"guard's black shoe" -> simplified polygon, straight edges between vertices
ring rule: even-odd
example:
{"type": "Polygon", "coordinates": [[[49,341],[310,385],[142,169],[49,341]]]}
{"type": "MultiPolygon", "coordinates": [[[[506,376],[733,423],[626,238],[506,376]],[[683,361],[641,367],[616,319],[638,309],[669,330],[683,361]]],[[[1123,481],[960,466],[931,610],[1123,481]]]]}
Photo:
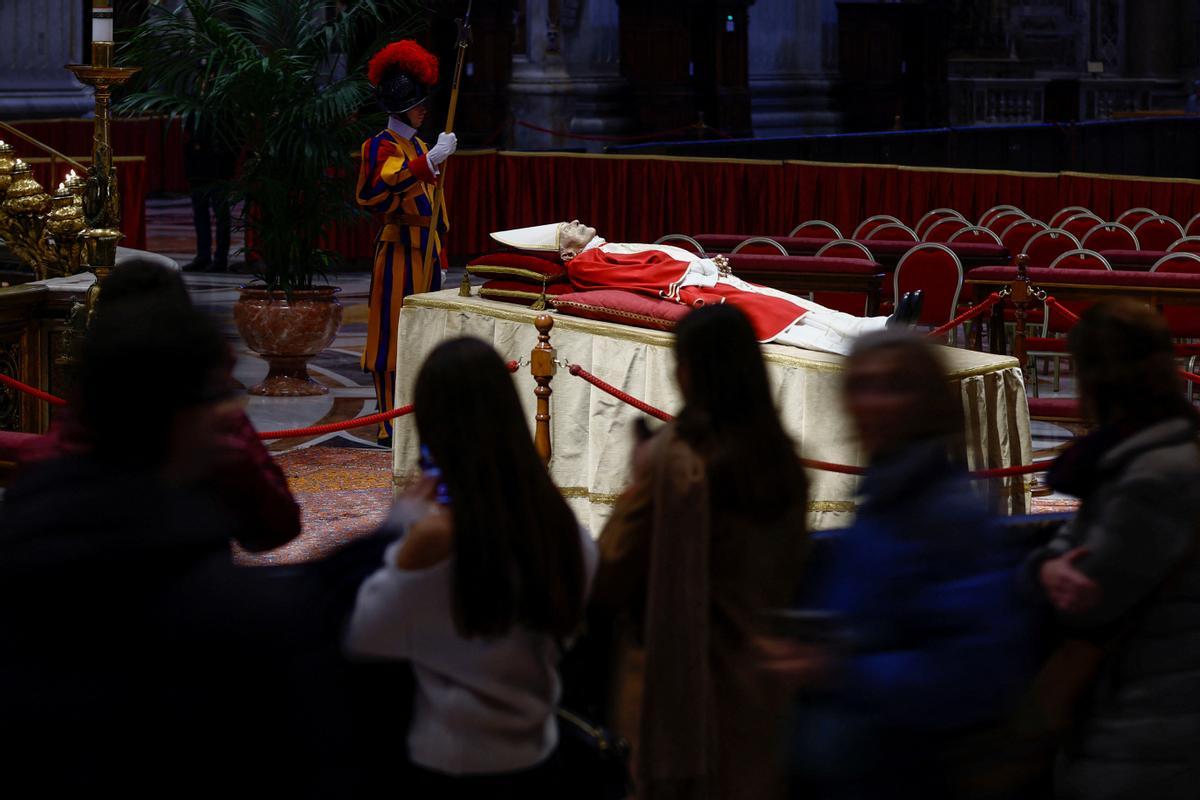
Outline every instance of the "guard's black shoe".
{"type": "Polygon", "coordinates": [[[210,272],[217,273],[224,273],[228,271],[228,264],[226,260],[220,259],[214,261],[209,269],[210,272]]]}
{"type": "Polygon", "coordinates": [[[206,258],[197,258],[182,267],[182,271],[187,272],[208,272],[212,264],[211,260],[206,258]]]}

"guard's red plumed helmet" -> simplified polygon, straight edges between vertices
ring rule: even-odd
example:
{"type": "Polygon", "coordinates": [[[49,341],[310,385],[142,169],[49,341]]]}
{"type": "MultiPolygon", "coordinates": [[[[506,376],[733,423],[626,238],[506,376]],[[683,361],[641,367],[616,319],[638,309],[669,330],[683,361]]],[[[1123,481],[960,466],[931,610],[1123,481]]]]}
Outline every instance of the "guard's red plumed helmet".
{"type": "Polygon", "coordinates": [[[439,66],[437,57],[413,40],[407,39],[394,42],[384,47],[372,57],[368,65],[368,78],[371,84],[378,87],[391,70],[395,69],[408,74],[418,82],[428,87],[437,83],[439,66]]]}

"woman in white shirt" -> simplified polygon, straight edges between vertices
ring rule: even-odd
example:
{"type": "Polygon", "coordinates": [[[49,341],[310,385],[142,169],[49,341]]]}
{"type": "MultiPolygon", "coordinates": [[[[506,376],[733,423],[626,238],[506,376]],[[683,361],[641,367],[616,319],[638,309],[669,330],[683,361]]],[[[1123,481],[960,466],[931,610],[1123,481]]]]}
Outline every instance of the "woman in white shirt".
{"type": "Polygon", "coordinates": [[[555,713],[561,689],[557,668],[562,644],[578,630],[598,556],[590,535],[581,528],[538,457],[511,378],[496,351],[479,340],[464,338],[443,343],[430,354],[417,377],[414,400],[417,429],[429,461],[424,481],[399,502],[390,519],[404,534],[385,554],[384,565],[361,586],[348,630],[347,647],[353,655],[411,661],[418,686],[407,744],[413,768],[399,786],[410,797],[478,796],[487,798],[556,796],[560,778],[554,755],[558,739],[555,713]]]}

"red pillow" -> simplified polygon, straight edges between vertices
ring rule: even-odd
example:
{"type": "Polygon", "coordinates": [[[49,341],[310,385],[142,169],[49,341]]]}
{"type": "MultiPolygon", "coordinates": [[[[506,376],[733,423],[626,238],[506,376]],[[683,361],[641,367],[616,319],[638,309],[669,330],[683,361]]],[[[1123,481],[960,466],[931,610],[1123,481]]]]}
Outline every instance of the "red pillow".
{"type": "Polygon", "coordinates": [[[552,306],[564,314],[602,321],[611,322],[664,331],[672,331],[676,325],[692,308],[687,305],[666,300],[656,299],[621,290],[608,289],[562,294],[551,299],[552,306]]]}
{"type": "Polygon", "coordinates": [[[481,256],[468,263],[467,270],[470,274],[481,277],[530,282],[538,284],[563,282],[567,279],[566,267],[558,258],[556,253],[551,254],[553,259],[515,252],[498,252],[481,256]]]}
{"type": "Polygon", "coordinates": [[[539,308],[545,308],[545,302],[550,297],[571,293],[571,286],[566,283],[549,284],[544,286],[540,283],[534,284],[525,281],[494,279],[485,282],[479,289],[479,297],[528,306],[532,306],[541,301],[539,308]]]}

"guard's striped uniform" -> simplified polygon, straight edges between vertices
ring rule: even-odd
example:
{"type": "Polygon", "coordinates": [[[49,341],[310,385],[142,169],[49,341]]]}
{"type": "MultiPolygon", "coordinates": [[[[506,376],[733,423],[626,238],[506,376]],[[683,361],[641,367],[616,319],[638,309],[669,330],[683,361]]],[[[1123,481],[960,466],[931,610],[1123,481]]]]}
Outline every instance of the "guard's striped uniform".
{"type": "MultiPolygon", "coordinates": [[[[441,289],[441,271],[444,267],[440,238],[435,232],[434,257],[427,274],[424,270],[424,254],[430,227],[435,177],[426,159],[427,145],[416,136],[406,140],[391,130],[385,130],[363,143],[356,199],[360,206],[384,215],[384,225],[376,239],[369,305],[367,340],[361,363],[363,369],[372,373],[380,411],[394,408],[395,373],[398,319],[404,296],[415,293],[441,289]]],[[[391,436],[391,422],[380,425],[380,436],[391,436]]],[[[444,206],[437,230],[443,233],[447,227],[444,206]]]]}

